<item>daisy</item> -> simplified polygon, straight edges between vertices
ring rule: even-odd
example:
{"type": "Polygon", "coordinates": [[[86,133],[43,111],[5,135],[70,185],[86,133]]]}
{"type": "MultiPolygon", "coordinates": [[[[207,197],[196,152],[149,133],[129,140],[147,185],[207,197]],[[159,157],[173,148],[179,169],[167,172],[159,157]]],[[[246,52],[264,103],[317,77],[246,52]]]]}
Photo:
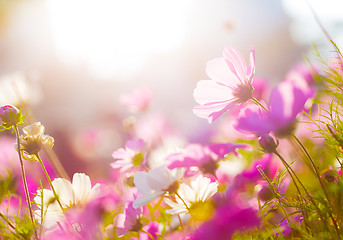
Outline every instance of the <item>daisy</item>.
{"type": "Polygon", "coordinates": [[[171,214],[180,214],[189,213],[192,215],[196,214],[199,215],[199,210],[201,211],[202,208],[208,210],[208,206],[206,203],[218,190],[218,182],[211,182],[211,179],[200,175],[188,185],[184,183],[181,184],[176,194],[175,199],[167,198],[164,199],[165,203],[169,205],[172,209],[166,211],[166,213],[171,214]]]}
{"type": "Polygon", "coordinates": [[[90,178],[86,174],[82,173],[75,173],[73,177],[72,183],[66,179],[60,178],[56,178],[52,183],[55,190],[59,199],[60,204],[56,200],[54,194],[52,190],[44,189],[37,190],[37,194],[34,200],[39,209],[35,211],[35,217],[39,223],[43,224],[46,228],[50,228],[54,226],[57,226],[58,222],[65,220],[64,211],[74,206],[79,207],[84,205],[93,199],[99,194],[100,188],[100,184],[96,184],[92,188],[90,178]]]}
{"type": "Polygon", "coordinates": [[[250,61],[250,65],[247,66],[241,54],[235,49],[231,47],[225,47],[223,54],[223,58],[219,58],[212,60],[207,63],[206,70],[207,75],[212,79],[210,80],[202,80],[198,82],[193,94],[194,98],[200,105],[193,108],[194,114],[202,118],[207,118],[210,124],[225,112],[230,110],[247,101],[252,98],[253,89],[252,84],[255,67],[255,59],[254,50],[251,46],[250,61]]]}

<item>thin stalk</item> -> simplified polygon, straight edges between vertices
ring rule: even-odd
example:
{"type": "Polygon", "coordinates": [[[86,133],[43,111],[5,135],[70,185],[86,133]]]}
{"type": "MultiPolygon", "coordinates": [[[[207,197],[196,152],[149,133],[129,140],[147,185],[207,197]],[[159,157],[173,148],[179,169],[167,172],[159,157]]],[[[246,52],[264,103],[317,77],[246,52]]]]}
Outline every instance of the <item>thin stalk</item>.
{"type": "Polygon", "coordinates": [[[185,206],[189,213],[191,213],[190,209],[185,202],[178,193],[179,192],[174,193],[179,197],[185,206]]]}
{"type": "Polygon", "coordinates": [[[300,180],[295,176],[295,172],[293,171],[289,165],[280,154],[276,149],[274,152],[274,154],[275,154],[279,157],[285,167],[293,182],[300,196],[302,196],[302,194],[300,190],[296,181],[296,178],[300,183],[300,180]]]}
{"type": "Polygon", "coordinates": [[[49,175],[40,157],[39,158],[39,154],[37,152],[36,156],[45,174],[51,188],[56,199],[56,200],[58,203],[63,213],[64,209],[65,208],[63,208],[61,203],[59,199],[59,197],[56,192],[53,185],[49,175]]]}
{"type": "MultiPolygon", "coordinates": [[[[293,182],[299,194],[300,197],[303,198],[302,195],[302,194],[296,182],[296,180],[305,188],[300,181],[293,170],[290,166],[284,159],[276,149],[274,153],[279,157],[286,169],[289,175],[290,175],[293,182]]],[[[307,220],[307,215],[305,211],[301,208],[300,211],[301,211],[303,216],[304,216],[304,220],[306,227],[307,230],[309,226],[307,220]]]]}
{"type": "Polygon", "coordinates": [[[10,220],[1,213],[0,212],[0,217],[5,221],[7,225],[8,225],[13,229],[8,229],[13,235],[19,238],[21,238],[25,240],[26,238],[20,234],[16,233],[15,230],[16,228],[10,220]]]}
{"type": "Polygon", "coordinates": [[[150,202],[149,204],[148,202],[147,206],[150,214],[151,220],[151,221],[155,221],[155,217],[153,208],[150,202]]]}
{"type": "Polygon", "coordinates": [[[11,221],[0,212],[0,216],[11,228],[16,229],[16,228],[11,221]]]}
{"type": "Polygon", "coordinates": [[[178,214],[177,213],[178,217],[180,224],[181,229],[184,235],[184,228],[181,217],[180,218],[180,214],[178,214]]]}
{"type": "Polygon", "coordinates": [[[148,235],[152,240],[156,240],[155,239],[149,232],[144,230],[145,229],[141,229],[141,231],[148,235]]]}
{"type": "Polygon", "coordinates": [[[266,111],[269,112],[269,111],[260,101],[253,97],[252,96],[251,100],[262,108],[266,111]]]}
{"type": "MultiPolygon", "coordinates": [[[[288,222],[290,222],[289,217],[289,215],[283,205],[279,195],[275,189],[275,188],[271,182],[270,181],[268,177],[258,165],[257,168],[257,169],[260,173],[264,179],[266,181],[273,192],[274,195],[277,200],[278,201],[282,211],[284,214],[284,215],[288,222]]],[[[260,202],[259,200],[259,204],[260,206],[260,202]]]]}
{"type": "Polygon", "coordinates": [[[162,196],[157,203],[153,206],[153,211],[155,212],[158,208],[163,200],[162,196]]]}
{"type": "Polygon", "coordinates": [[[341,54],[341,57],[343,57],[339,49],[332,39],[331,37],[322,24],[317,14],[310,3],[309,0],[306,1],[315,19],[315,20],[326,37],[330,42],[331,43],[332,43],[334,47],[337,51],[340,56],[341,54]]]}
{"type": "Polygon", "coordinates": [[[21,154],[21,149],[19,133],[17,125],[14,125],[14,128],[17,140],[18,153],[20,162],[21,170],[22,177],[25,191],[26,198],[29,210],[30,217],[33,227],[35,238],[38,239],[38,236],[36,230],[33,216],[32,211],[31,203],[28,190],[28,186],[27,184],[25,170],[22,157],[21,154]]]}
{"type": "MultiPolygon", "coordinates": [[[[313,198],[309,193],[298,177],[293,170],[283,158],[277,150],[276,149],[274,153],[280,158],[280,159],[285,165],[292,173],[303,189],[311,202],[316,209],[318,213],[319,214],[322,221],[324,222],[324,218],[318,206],[313,198]]],[[[327,231],[330,232],[325,220],[325,224],[324,225],[327,231]]],[[[336,232],[338,230],[337,228],[336,232]]],[[[339,233],[338,234],[339,236],[339,233]]],[[[340,240],[340,237],[339,238],[340,240]]]]}
{"type": "MultiPolygon", "coordinates": [[[[43,149],[48,158],[52,165],[58,176],[66,179],[70,181],[70,179],[67,173],[63,167],[63,166],[57,156],[53,150],[44,146],[43,145],[43,149]]],[[[12,84],[13,89],[19,100],[23,108],[27,109],[26,118],[29,124],[33,124],[35,121],[36,123],[35,118],[33,114],[30,110],[28,106],[20,92],[19,89],[18,85],[15,83],[12,84]]]]}
{"type": "MultiPolygon", "coordinates": [[[[305,147],[297,137],[293,134],[292,136],[296,141],[299,145],[305,154],[314,170],[317,178],[327,200],[332,211],[334,208],[332,205],[326,189],[323,183],[321,177],[320,179],[320,174],[312,158],[309,153],[305,147]]],[[[340,234],[337,223],[333,216],[331,211],[329,211],[329,214],[332,221],[334,225],[337,234],[339,238],[340,239],[341,239],[340,234]]]]}

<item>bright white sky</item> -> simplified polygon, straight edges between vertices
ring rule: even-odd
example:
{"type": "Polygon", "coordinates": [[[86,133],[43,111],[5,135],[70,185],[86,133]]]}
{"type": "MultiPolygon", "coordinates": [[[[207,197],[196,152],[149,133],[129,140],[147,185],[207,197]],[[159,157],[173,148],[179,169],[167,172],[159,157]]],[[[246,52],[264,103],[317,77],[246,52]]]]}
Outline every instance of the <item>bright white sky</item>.
{"type": "Polygon", "coordinates": [[[342,12],[343,6],[343,1],[341,0],[282,0],[283,5],[285,10],[289,16],[293,19],[293,24],[291,25],[291,29],[293,36],[298,42],[306,44],[316,42],[316,43],[325,41],[327,45],[327,40],[325,39],[323,34],[315,20],[313,14],[310,9],[308,3],[310,3],[312,7],[317,14],[321,22],[325,28],[329,33],[333,39],[335,41],[339,44],[343,38],[343,32],[341,31],[343,24],[343,16],[342,12]]]}
{"type": "Polygon", "coordinates": [[[120,72],[120,74],[131,74],[143,67],[145,60],[152,54],[161,52],[170,51],[176,47],[182,42],[185,32],[185,8],[189,1],[187,0],[175,0],[171,1],[163,0],[54,0],[46,0],[52,26],[52,32],[59,56],[64,62],[71,63],[82,60],[89,65],[91,71],[104,77],[120,72]]]}

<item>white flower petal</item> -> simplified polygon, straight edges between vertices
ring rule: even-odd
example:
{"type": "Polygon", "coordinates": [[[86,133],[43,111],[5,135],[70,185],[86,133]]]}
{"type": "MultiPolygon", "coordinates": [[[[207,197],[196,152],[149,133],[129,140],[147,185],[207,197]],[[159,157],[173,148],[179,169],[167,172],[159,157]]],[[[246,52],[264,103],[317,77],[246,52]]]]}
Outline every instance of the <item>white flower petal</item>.
{"type": "Polygon", "coordinates": [[[145,194],[136,198],[134,202],[133,203],[133,208],[137,209],[138,208],[143,206],[157,198],[163,194],[165,192],[160,191],[149,194],[145,194]]]}
{"type": "Polygon", "coordinates": [[[86,202],[89,193],[91,189],[91,182],[89,176],[83,173],[75,173],[73,177],[72,183],[73,191],[74,191],[75,203],[79,203],[86,202]]]}

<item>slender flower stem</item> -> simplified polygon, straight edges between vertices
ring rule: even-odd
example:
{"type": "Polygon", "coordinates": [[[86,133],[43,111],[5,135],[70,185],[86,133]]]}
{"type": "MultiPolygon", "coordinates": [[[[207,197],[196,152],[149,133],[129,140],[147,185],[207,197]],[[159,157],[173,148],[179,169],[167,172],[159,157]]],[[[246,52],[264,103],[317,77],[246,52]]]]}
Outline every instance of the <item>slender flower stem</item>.
{"type": "Polygon", "coordinates": [[[21,149],[19,133],[17,125],[14,125],[15,132],[17,140],[18,153],[20,162],[21,170],[22,177],[25,191],[26,198],[29,210],[30,217],[33,227],[35,238],[38,239],[37,231],[36,230],[33,215],[30,198],[29,196],[28,187],[27,183],[26,178],[25,170],[22,157],[21,154],[21,149]]]}
{"type": "Polygon", "coordinates": [[[184,228],[181,217],[180,218],[180,214],[178,214],[177,213],[178,217],[180,224],[181,229],[184,235],[184,228]]]}
{"type": "Polygon", "coordinates": [[[300,182],[300,181],[296,176],[294,172],[291,168],[290,166],[284,159],[276,149],[274,152],[274,154],[275,154],[279,157],[285,167],[293,182],[300,196],[302,196],[302,194],[299,188],[295,178],[300,182]]]}
{"type": "MultiPolygon", "coordinates": [[[[319,214],[322,221],[324,222],[324,217],[318,206],[313,198],[309,193],[294,171],[293,170],[283,158],[277,150],[276,149],[274,153],[280,158],[280,159],[291,172],[299,183],[305,192],[311,202],[316,209],[318,213],[319,214]]],[[[324,224],[325,227],[328,232],[329,232],[329,228],[328,228],[327,224],[324,224]]],[[[336,229],[337,235],[339,235],[338,230],[339,229],[336,229]]],[[[340,235],[339,238],[340,240],[340,235]]]]}
{"type": "Polygon", "coordinates": [[[155,221],[155,217],[154,210],[150,202],[149,204],[148,202],[147,206],[150,214],[151,220],[151,221],[155,221]]]}
{"type": "MultiPolygon", "coordinates": [[[[306,193],[307,191],[303,185],[300,181],[300,180],[295,173],[288,163],[287,163],[277,150],[275,150],[274,153],[275,154],[278,156],[284,165],[294,184],[298,192],[300,197],[303,198],[302,195],[302,194],[296,182],[296,180],[302,185],[306,193]]],[[[307,216],[306,212],[302,209],[299,210],[301,211],[304,218],[305,224],[307,227],[309,226],[307,222],[307,216]]]]}
{"type": "Polygon", "coordinates": [[[7,230],[11,231],[11,233],[15,236],[19,238],[21,238],[25,240],[26,238],[20,234],[18,234],[14,231],[16,228],[10,220],[5,216],[1,213],[0,212],[0,217],[5,221],[7,225],[11,227],[14,230],[9,229],[7,230]]]}
{"type": "Polygon", "coordinates": [[[179,197],[185,206],[186,208],[189,212],[190,213],[191,213],[190,209],[185,202],[177,192],[175,194],[179,197]]]}
{"type": "Polygon", "coordinates": [[[38,152],[35,156],[36,156],[45,174],[51,188],[56,199],[56,200],[58,203],[63,213],[64,209],[65,208],[63,208],[61,203],[59,199],[59,197],[56,192],[53,185],[49,175],[40,157],[39,156],[38,152]]]}
{"type": "Polygon", "coordinates": [[[11,221],[0,212],[0,216],[12,229],[16,229],[16,228],[11,221]]]}
{"type": "MultiPolygon", "coordinates": [[[[70,179],[62,164],[53,150],[44,146],[43,145],[43,149],[48,158],[52,165],[58,176],[66,179],[70,181],[70,179]]],[[[19,90],[18,84],[14,83],[13,84],[12,86],[15,93],[20,101],[21,105],[27,110],[26,113],[26,119],[30,125],[37,121],[36,120],[31,110],[30,112],[29,106],[28,106],[19,90]]]]}
{"type": "Polygon", "coordinates": [[[282,211],[283,212],[285,217],[288,222],[290,222],[289,217],[289,215],[283,205],[281,200],[280,195],[275,189],[275,188],[271,182],[270,181],[268,177],[263,171],[260,167],[261,166],[257,166],[257,169],[260,173],[264,179],[268,184],[274,195],[277,200],[278,201],[282,211]]]}
{"type": "Polygon", "coordinates": [[[317,14],[310,3],[310,1],[308,0],[306,1],[316,21],[320,28],[323,32],[326,37],[330,42],[331,43],[332,43],[334,47],[337,51],[340,56],[343,57],[338,47],[334,42],[331,37],[322,24],[317,14]]]}
{"type": "MultiPolygon", "coordinates": [[[[293,170],[282,157],[277,151],[273,152],[279,157],[285,166],[289,166],[285,169],[289,169],[297,180],[304,190],[306,194],[317,210],[320,215],[322,220],[324,220],[324,219],[317,205],[312,197],[302,183],[293,170]]],[[[298,143],[302,149],[309,160],[316,173],[317,177],[319,180],[320,184],[323,189],[325,195],[330,204],[331,204],[329,200],[328,195],[326,191],[320,178],[320,176],[318,170],[315,166],[313,161],[306,149],[302,144],[298,138],[293,134],[292,135],[298,143]]],[[[338,237],[341,239],[336,220],[333,217],[331,211],[329,211],[329,214],[331,219],[333,223],[338,237]]],[[[269,111],[263,104],[259,102],[256,98],[252,97],[251,100],[261,107],[266,111],[269,112],[269,111]]],[[[296,183],[295,182],[291,174],[290,174],[294,183],[296,183]]],[[[328,227],[324,224],[327,230],[328,230],[328,227]]],[[[297,187],[298,193],[299,191],[297,187]]]]}
{"type": "Polygon", "coordinates": [[[152,240],[156,240],[155,239],[152,235],[153,234],[151,234],[147,231],[146,231],[143,229],[141,229],[141,231],[148,235],[152,240]]]}
{"type": "Polygon", "coordinates": [[[158,202],[154,205],[152,209],[154,213],[156,210],[157,210],[163,200],[163,197],[161,197],[158,202]]]}
{"type": "MultiPolygon", "coordinates": [[[[299,145],[305,154],[310,163],[314,170],[316,176],[327,200],[329,204],[329,208],[331,208],[331,210],[334,210],[334,208],[331,203],[329,196],[325,187],[320,176],[320,174],[312,158],[309,153],[305,147],[297,137],[293,134],[292,136],[296,141],[299,145]]],[[[329,214],[331,219],[333,223],[337,234],[339,238],[340,239],[341,239],[340,234],[336,220],[333,216],[331,211],[329,211],[329,214]]]]}
{"type": "Polygon", "coordinates": [[[253,97],[252,96],[251,100],[262,108],[266,111],[269,112],[269,111],[260,101],[253,97]]]}

